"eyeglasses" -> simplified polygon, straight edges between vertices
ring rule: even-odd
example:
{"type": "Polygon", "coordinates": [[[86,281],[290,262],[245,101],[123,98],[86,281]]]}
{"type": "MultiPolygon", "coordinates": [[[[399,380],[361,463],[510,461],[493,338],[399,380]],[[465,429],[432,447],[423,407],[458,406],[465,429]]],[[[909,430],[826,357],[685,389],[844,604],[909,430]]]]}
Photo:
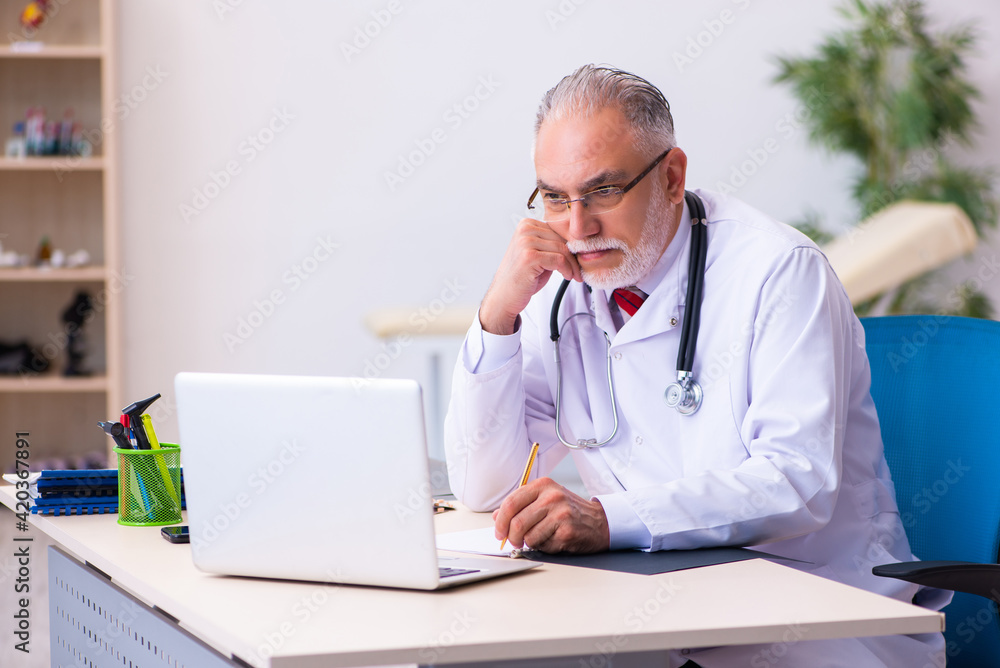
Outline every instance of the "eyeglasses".
{"type": "MultiPolygon", "coordinates": [[[[651,164],[629,183],[623,187],[611,186],[603,186],[584,194],[580,198],[572,199],[562,197],[555,193],[543,193],[541,199],[544,212],[544,219],[548,222],[558,222],[568,219],[570,215],[570,207],[572,203],[579,202],[590,214],[600,214],[610,212],[619,206],[622,202],[626,193],[634,187],[662,161],[670,153],[670,148],[656,158],[651,164]]],[[[535,208],[533,204],[540,191],[537,187],[528,199],[527,207],[530,211],[535,208]]]]}

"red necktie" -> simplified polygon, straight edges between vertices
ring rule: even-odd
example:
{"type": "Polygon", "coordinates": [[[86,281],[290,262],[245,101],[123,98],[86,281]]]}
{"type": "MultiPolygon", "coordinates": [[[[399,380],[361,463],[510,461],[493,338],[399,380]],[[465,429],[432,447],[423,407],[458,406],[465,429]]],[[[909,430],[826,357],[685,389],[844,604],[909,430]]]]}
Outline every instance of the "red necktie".
{"type": "Polygon", "coordinates": [[[644,298],[628,289],[616,289],[613,293],[614,298],[620,309],[632,317],[642,305],[644,298]]]}

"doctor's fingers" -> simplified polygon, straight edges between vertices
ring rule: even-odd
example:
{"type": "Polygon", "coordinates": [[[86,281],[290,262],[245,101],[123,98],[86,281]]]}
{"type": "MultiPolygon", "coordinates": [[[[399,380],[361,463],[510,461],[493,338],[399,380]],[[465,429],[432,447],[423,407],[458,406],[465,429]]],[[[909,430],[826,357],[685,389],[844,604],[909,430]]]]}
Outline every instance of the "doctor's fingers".
{"type": "Polygon", "coordinates": [[[540,525],[545,523],[549,509],[536,498],[532,503],[524,507],[510,519],[507,529],[507,540],[516,547],[522,547],[526,544],[534,548],[534,544],[526,539],[527,536],[536,534],[540,525]]]}
{"type": "Polygon", "coordinates": [[[511,249],[516,257],[532,266],[559,272],[567,279],[582,280],[580,268],[575,255],[567,248],[565,240],[544,223],[530,219],[523,219],[516,230],[511,242],[511,249]],[[549,260],[541,263],[542,259],[549,260]]]}
{"type": "Polygon", "coordinates": [[[567,502],[557,506],[546,506],[547,510],[545,516],[523,535],[523,541],[534,549],[549,553],[567,552],[576,553],[589,553],[605,551],[609,548],[609,534],[602,508],[598,510],[592,506],[600,502],[587,502],[577,503],[568,499],[567,502]]]}
{"type": "Polygon", "coordinates": [[[575,256],[564,249],[553,249],[537,248],[530,252],[531,265],[548,271],[558,271],[566,280],[573,280],[582,281],[582,275],[580,266],[575,256]]]}
{"type": "MultiPolygon", "coordinates": [[[[547,478],[541,478],[517,488],[509,494],[494,513],[493,517],[495,522],[495,535],[500,540],[509,536],[511,520],[533,503],[538,498],[540,490],[544,487],[543,481],[554,482],[547,478]]],[[[527,518],[522,518],[522,522],[527,518]]]]}

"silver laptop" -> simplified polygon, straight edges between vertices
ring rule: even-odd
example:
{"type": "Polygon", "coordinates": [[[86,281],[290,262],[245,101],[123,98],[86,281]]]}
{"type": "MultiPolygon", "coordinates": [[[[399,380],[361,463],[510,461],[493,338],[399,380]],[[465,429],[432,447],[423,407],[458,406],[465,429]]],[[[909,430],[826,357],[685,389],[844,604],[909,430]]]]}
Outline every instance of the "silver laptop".
{"type": "Polygon", "coordinates": [[[175,377],[184,482],[194,564],[209,573],[433,590],[537,567],[538,563],[499,558],[439,558],[436,550],[423,411],[419,384],[406,380],[187,373],[175,377]]]}

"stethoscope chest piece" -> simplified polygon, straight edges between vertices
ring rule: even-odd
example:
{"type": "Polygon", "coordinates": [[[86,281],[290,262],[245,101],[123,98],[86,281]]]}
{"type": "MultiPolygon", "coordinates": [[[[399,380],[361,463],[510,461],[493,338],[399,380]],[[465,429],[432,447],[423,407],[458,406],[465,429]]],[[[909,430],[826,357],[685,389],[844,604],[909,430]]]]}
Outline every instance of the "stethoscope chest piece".
{"type": "Polygon", "coordinates": [[[664,393],[664,398],[668,406],[675,409],[682,415],[690,415],[696,412],[700,408],[703,398],[703,391],[701,387],[694,379],[690,372],[680,371],[678,375],[678,381],[668,385],[664,393]]]}

